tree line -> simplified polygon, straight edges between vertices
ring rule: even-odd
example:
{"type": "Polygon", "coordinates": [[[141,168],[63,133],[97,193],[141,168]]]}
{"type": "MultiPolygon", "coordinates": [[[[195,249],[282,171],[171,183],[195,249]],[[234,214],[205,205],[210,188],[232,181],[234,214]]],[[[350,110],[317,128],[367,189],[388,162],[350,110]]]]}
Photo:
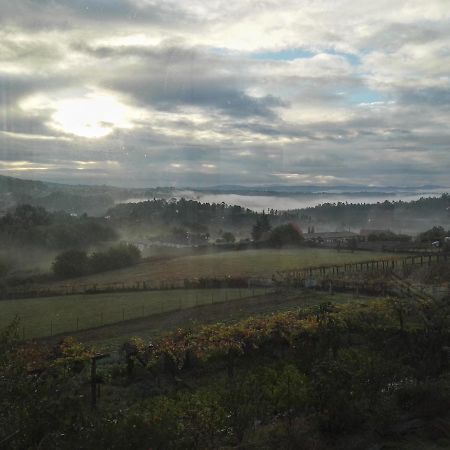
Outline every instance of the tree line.
{"type": "Polygon", "coordinates": [[[25,204],[18,206],[0,218],[0,241],[3,246],[30,245],[47,249],[57,250],[71,248],[86,248],[90,246],[105,242],[117,240],[118,235],[114,228],[104,219],[90,217],[85,214],[77,216],[64,212],[49,212],[43,208],[25,204]]]}

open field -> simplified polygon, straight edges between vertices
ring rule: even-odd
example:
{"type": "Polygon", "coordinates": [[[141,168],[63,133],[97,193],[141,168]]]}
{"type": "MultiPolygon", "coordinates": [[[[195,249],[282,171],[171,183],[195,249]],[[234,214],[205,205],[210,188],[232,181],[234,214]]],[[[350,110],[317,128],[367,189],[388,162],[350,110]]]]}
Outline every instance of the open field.
{"type": "Polygon", "coordinates": [[[181,309],[191,308],[198,305],[209,304],[234,300],[264,293],[266,289],[205,289],[201,290],[177,290],[81,295],[0,301],[0,329],[10,323],[16,315],[20,317],[20,336],[26,338],[33,338],[91,328],[123,321],[181,309]]]}
{"type": "Polygon", "coordinates": [[[79,284],[83,285],[102,284],[109,284],[124,282],[129,284],[140,281],[160,282],[209,277],[223,278],[228,276],[235,277],[271,277],[277,270],[288,270],[328,264],[339,264],[379,259],[399,256],[381,252],[357,251],[353,253],[348,251],[339,251],[332,249],[299,248],[301,249],[268,249],[233,251],[206,254],[167,259],[145,261],[135,266],[124,269],[112,271],[65,281],[65,284],[79,284]]]}

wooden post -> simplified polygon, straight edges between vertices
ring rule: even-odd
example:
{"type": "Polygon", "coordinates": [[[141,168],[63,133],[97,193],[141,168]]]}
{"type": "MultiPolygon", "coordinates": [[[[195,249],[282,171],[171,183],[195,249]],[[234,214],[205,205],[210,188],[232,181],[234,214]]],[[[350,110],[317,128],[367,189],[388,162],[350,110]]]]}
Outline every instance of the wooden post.
{"type": "Polygon", "coordinates": [[[91,404],[92,408],[96,408],[97,402],[97,386],[98,382],[96,372],[97,364],[97,360],[99,360],[109,356],[109,354],[99,354],[92,357],[91,358],[91,381],[90,379],[91,385],[91,404]]]}
{"type": "Polygon", "coordinates": [[[97,382],[96,377],[96,359],[92,357],[91,362],[91,404],[92,408],[96,408],[97,399],[96,382],[97,382]]]}

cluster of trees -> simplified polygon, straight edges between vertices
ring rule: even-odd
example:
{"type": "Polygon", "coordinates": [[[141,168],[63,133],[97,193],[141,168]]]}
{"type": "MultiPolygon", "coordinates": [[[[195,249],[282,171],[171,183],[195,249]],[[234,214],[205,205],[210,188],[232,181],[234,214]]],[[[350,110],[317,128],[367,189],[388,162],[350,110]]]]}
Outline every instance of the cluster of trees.
{"type": "Polygon", "coordinates": [[[446,237],[450,237],[450,230],[446,231],[442,226],[434,226],[434,227],[420,234],[418,238],[420,242],[433,242],[438,241],[443,243],[446,237]]]}
{"type": "Polygon", "coordinates": [[[32,198],[21,198],[21,204],[28,200],[33,206],[40,206],[50,210],[59,211],[63,210],[81,214],[86,213],[97,215],[105,212],[114,205],[114,199],[109,194],[98,194],[84,195],[66,192],[57,191],[51,193],[44,197],[32,198]]]}
{"type": "Polygon", "coordinates": [[[122,244],[109,248],[108,250],[95,252],[89,255],[84,251],[78,250],[70,250],[60,253],[56,258],[52,265],[53,272],[57,278],[69,278],[126,267],[137,264],[141,259],[141,252],[137,247],[131,244],[126,244],[122,244]]]}
{"type": "Polygon", "coordinates": [[[121,204],[110,209],[107,213],[111,220],[122,225],[133,224],[138,224],[169,225],[172,227],[184,227],[191,231],[200,232],[208,232],[208,227],[218,229],[224,226],[235,227],[249,226],[253,223],[257,213],[245,208],[238,206],[230,206],[223,203],[218,204],[202,203],[192,200],[187,200],[183,198],[179,200],[172,200],[158,199],[136,203],[121,204]]]}
{"type": "MultiPolygon", "coordinates": [[[[171,227],[173,231],[171,235],[163,237],[166,241],[183,244],[193,243],[199,245],[208,241],[210,234],[217,230],[228,230],[220,235],[218,242],[230,244],[235,242],[235,231],[239,231],[241,235],[250,231],[254,242],[260,242],[268,240],[273,226],[282,225],[298,219],[298,213],[282,212],[272,210],[260,213],[235,205],[201,203],[197,201],[184,199],[176,200],[155,199],[150,201],[118,205],[108,211],[107,216],[112,223],[121,227],[133,227],[141,225],[171,227]]],[[[274,246],[279,240],[278,236],[274,236],[274,246]]]]}
{"type": "Polygon", "coordinates": [[[409,202],[401,201],[389,201],[379,202],[375,204],[365,203],[349,203],[345,202],[327,203],[317,206],[295,211],[302,217],[309,217],[310,221],[356,227],[363,227],[370,223],[369,219],[374,219],[379,221],[390,222],[398,220],[403,221],[418,219],[429,219],[434,218],[440,221],[449,221],[450,217],[450,194],[444,194],[439,197],[422,198],[418,200],[409,202]]]}
{"type": "Polygon", "coordinates": [[[70,248],[84,248],[101,243],[116,240],[118,236],[114,228],[103,219],[89,217],[85,215],[78,217],[63,212],[51,213],[42,208],[24,204],[18,206],[4,216],[0,218],[0,241],[4,246],[17,245],[25,246],[29,245],[54,250],[70,248]]]}

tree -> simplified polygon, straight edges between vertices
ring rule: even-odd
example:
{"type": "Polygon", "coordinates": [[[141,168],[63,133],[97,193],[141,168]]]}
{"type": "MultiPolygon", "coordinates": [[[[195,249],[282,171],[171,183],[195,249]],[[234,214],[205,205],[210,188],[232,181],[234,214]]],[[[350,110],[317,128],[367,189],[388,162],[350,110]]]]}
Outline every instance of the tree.
{"type": "Polygon", "coordinates": [[[268,216],[263,212],[261,216],[260,214],[257,219],[256,223],[253,227],[252,232],[252,237],[254,241],[259,241],[263,239],[265,234],[269,232],[271,229],[271,227],[268,216]]]}
{"type": "Polygon", "coordinates": [[[445,238],[447,234],[445,230],[442,226],[435,226],[432,228],[424,232],[419,235],[419,240],[422,242],[428,242],[439,241],[445,238]]]}
{"type": "Polygon", "coordinates": [[[59,278],[68,278],[80,276],[84,275],[88,273],[89,265],[89,260],[86,252],[77,250],[69,250],[59,254],[56,258],[52,265],[53,273],[59,278]]]}
{"type": "Polygon", "coordinates": [[[299,245],[304,240],[303,235],[301,231],[297,225],[290,223],[289,224],[281,225],[273,229],[269,237],[268,241],[271,246],[277,247],[281,247],[287,245],[299,245]]]}
{"type": "Polygon", "coordinates": [[[227,232],[223,233],[222,237],[225,243],[231,244],[235,242],[236,239],[235,238],[234,234],[230,232],[227,232]]]}

